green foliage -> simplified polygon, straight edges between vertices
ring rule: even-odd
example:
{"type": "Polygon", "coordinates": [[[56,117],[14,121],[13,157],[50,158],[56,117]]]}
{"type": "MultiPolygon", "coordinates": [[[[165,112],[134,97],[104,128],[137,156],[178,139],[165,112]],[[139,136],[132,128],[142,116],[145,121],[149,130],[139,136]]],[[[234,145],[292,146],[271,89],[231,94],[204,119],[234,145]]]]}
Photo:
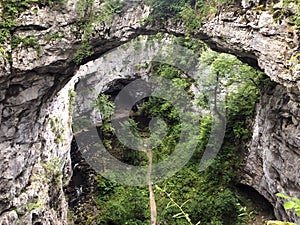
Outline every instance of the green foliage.
{"type": "Polygon", "coordinates": [[[50,126],[53,133],[55,134],[54,143],[58,144],[63,142],[64,141],[63,136],[64,129],[61,119],[57,117],[53,117],[55,118],[50,118],[50,126]]]}
{"type": "Polygon", "coordinates": [[[95,104],[95,108],[98,109],[101,115],[103,121],[106,122],[109,120],[113,112],[115,107],[113,103],[109,100],[109,96],[105,94],[100,94],[96,100],[95,104]]]}
{"type": "Polygon", "coordinates": [[[80,46],[74,54],[73,57],[73,62],[78,65],[82,63],[85,59],[93,54],[92,46],[89,40],[94,31],[93,28],[93,24],[104,22],[106,23],[110,23],[115,13],[121,13],[124,2],[123,0],[106,0],[99,6],[94,6],[94,0],[81,0],[76,4],[76,8],[80,17],[77,22],[79,30],[82,32],[82,41],[80,46]]]}
{"type": "Polygon", "coordinates": [[[152,19],[166,19],[171,18],[183,21],[187,29],[190,33],[194,33],[200,28],[203,21],[208,17],[217,13],[222,6],[231,4],[234,2],[231,0],[208,0],[210,1],[202,0],[148,0],[147,3],[153,8],[152,15],[152,19]]]}
{"type": "Polygon", "coordinates": [[[179,13],[183,20],[187,29],[190,33],[193,33],[195,31],[199,30],[199,29],[204,18],[199,15],[201,14],[197,14],[196,11],[191,5],[187,4],[186,4],[184,8],[179,13]]]}
{"type": "MultiPolygon", "coordinates": [[[[247,117],[252,116],[255,104],[259,97],[262,79],[261,73],[240,62],[237,58],[226,54],[221,54],[211,51],[204,51],[202,43],[196,42],[187,37],[175,41],[187,47],[192,51],[202,56],[200,61],[204,72],[209,73],[205,84],[208,89],[217,83],[230,93],[226,96],[226,105],[228,126],[226,139],[217,157],[206,171],[199,172],[199,161],[208,143],[213,122],[213,116],[209,114],[204,116],[194,115],[189,116],[191,120],[200,120],[200,133],[198,139],[198,146],[192,159],[188,164],[173,176],[159,184],[160,188],[156,188],[155,194],[157,209],[157,224],[188,225],[194,224],[223,225],[231,225],[236,224],[245,225],[251,216],[245,207],[234,187],[237,169],[240,164],[239,145],[247,139],[249,133],[245,122],[247,117]]],[[[148,190],[144,189],[132,189],[114,184],[101,178],[101,182],[98,183],[99,191],[99,207],[101,211],[99,215],[99,224],[149,224],[148,190]],[[132,203],[133,193],[137,193],[135,204],[132,203]],[[144,208],[137,212],[134,205],[138,205],[144,208]],[[129,216],[129,212],[138,216],[129,216]],[[143,217],[144,220],[136,220],[143,217]],[[127,195],[132,192],[132,196],[127,195]]],[[[178,144],[180,133],[186,130],[195,128],[180,123],[179,114],[175,107],[169,102],[163,99],[153,97],[149,97],[141,105],[138,111],[133,113],[132,118],[129,122],[133,131],[136,135],[145,136],[149,135],[149,127],[135,121],[135,114],[150,120],[151,118],[156,117],[163,119],[164,123],[160,121],[159,126],[167,125],[167,132],[162,141],[159,136],[150,136],[154,140],[161,143],[152,151],[154,163],[160,162],[169,156],[178,144]]],[[[192,100],[196,97],[189,90],[194,81],[180,70],[169,65],[156,62],[151,62],[151,76],[162,77],[168,79],[188,93],[192,100]]],[[[127,148],[119,145],[113,137],[113,131],[108,135],[102,134],[111,145],[110,152],[117,153],[120,159],[134,165],[147,165],[147,159],[140,154],[134,154],[127,148]],[[122,154],[118,153],[121,148],[122,154]]],[[[209,109],[208,97],[204,91],[196,102],[204,108],[209,109]]],[[[173,98],[180,98],[181,93],[167,92],[164,94],[173,98]]],[[[109,97],[104,97],[100,102],[107,104],[109,97]]],[[[183,62],[192,63],[187,59],[182,57],[183,62]]],[[[187,143],[182,149],[189,148],[187,143]]],[[[110,115],[110,110],[106,110],[108,115],[110,115]]]]}
{"type": "Polygon", "coordinates": [[[160,184],[161,188],[156,190],[156,197],[158,212],[158,221],[165,221],[169,224],[179,225],[198,224],[224,224],[233,225],[238,219],[238,210],[240,206],[238,204],[238,196],[232,189],[223,185],[217,184],[212,185],[209,181],[207,176],[198,172],[198,167],[194,164],[190,164],[186,166],[172,177],[160,184]]]}
{"type": "Polygon", "coordinates": [[[92,47],[87,41],[83,41],[81,44],[81,45],[78,50],[74,53],[73,58],[73,62],[74,60],[75,64],[79,64],[86,58],[92,55],[93,54],[92,47]]]}
{"type": "Polygon", "coordinates": [[[71,116],[73,109],[74,102],[75,104],[76,93],[74,89],[70,89],[68,90],[69,104],[69,112],[71,116]]]}
{"type": "Polygon", "coordinates": [[[61,5],[65,3],[66,3],[67,0],[33,0],[31,1],[35,1],[41,6],[48,6],[61,5]]]}
{"type": "MultiPolygon", "coordinates": [[[[193,33],[198,31],[204,21],[211,16],[213,16],[219,12],[223,8],[236,3],[236,1],[230,0],[208,0],[210,1],[202,0],[147,0],[147,3],[153,8],[152,14],[150,19],[154,20],[163,19],[167,19],[171,18],[183,21],[186,27],[188,32],[193,33]]],[[[299,29],[300,25],[300,0],[284,0],[270,7],[273,12],[273,17],[275,22],[280,22],[285,19],[297,29],[299,29]]],[[[257,9],[262,9],[260,8],[264,6],[257,6],[257,9]]]]}
{"type": "MultiPolygon", "coordinates": [[[[263,73],[241,62],[234,56],[222,53],[221,54],[208,50],[202,54],[201,58],[202,68],[205,72],[209,67],[209,75],[206,81],[206,86],[216,85],[220,87],[224,87],[224,91],[227,91],[226,100],[227,128],[228,132],[234,135],[235,138],[245,140],[248,138],[250,133],[247,128],[245,122],[245,118],[252,115],[255,109],[255,105],[259,98],[261,85],[265,78],[263,73]]],[[[207,98],[203,92],[198,99],[198,104],[208,107],[207,98]]]]}
{"type": "MultiPolygon", "coordinates": [[[[2,9],[0,13],[0,54],[4,57],[6,53],[3,47],[6,42],[8,42],[11,37],[11,31],[17,26],[16,19],[18,15],[28,9],[34,4],[39,4],[40,6],[44,6],[60,4],[64,3],[64,0],[1,0],[0,6],[2,9]]],[[[27,37],[12,37],[12,48],[17,47],[15,46],[22,42],[24,46],[31,47],[36,47],[37,50],[39,50],[39,46],[37,40],[32,35],[27,37]]]]}
{"type": "Polygon", "coordinates": [[[43,204],[37,201],[34,203],[29,203],[25,204],[27,205],[27,211],[29,212],[35,209],[41,209],[43,206],[43,204]]]}
{"type": "Polygon", "coordinates": [[[65,36],[63,32],[54,32],[54,33],[46,35],[44,38],[44,40],[48,42],[57,40],[59,41],[63,40],[61,39],[65,37],[65,36]]]}
{"type": "Polygon", "coordinates": [[[39,43],[38,38],[32,35],[30,35],[25,37],[19,36],[12,36],[11,43],[11,48],[13,49],[17,47],[21,44],[22,47],[26,47],[26,48],[30,47],[35,49],[38,53],[39,54],[40,54],[41,48],[39,43]]]}
{"type": "Polygon", "coordinates": [[[42,209],[44,207],[45,203],[45,201],[41,199],[34,199],[33,201],[29,201],[25,204],[21,206],[21,208],[17,210],[16,208],[16,211],[19,216],[23,216],[24,215],[28,212],[32,212],[30,211],[37,209],[42,209]]]}
{"type": "Polygon", "coordinates": [[[44,163],[42,165],[45,170],[45,172],[46,178],[52,182],[57,183],[61,180],[62,176],[62,171],[61,173],[62,168],[63,160],[57,157],[54,157],[54,158],[49,161],[50,162],[44,163]]]}
{"type": "Polygon", "coordinates": [[[273,18],[275,22],[280,22],[285,19],[295,27],[295,29],[299,29],[300,27],[300,1],[298,0],[283,0],[278,3],[274,5],[273,5],[272,9],[273,13],[273,18]]]}
{"type": "MultiPolygon", "coordinates": [[[[169,193],[165,190],[156,185],[155,188],[162,193],[166,194],[166,195],[170,200],[171,201],[167,204],[166,209],[170,208],[171,207],[175,207],[179,209],[180,211],[180,212],[172,216],[176,219],[185,218],[187,222],[191,225],[193,225],[193,224],[189,216],[189,214],[184,211],[183,207],[187,202],[188,204],[189,200],[186,201],[180,205],[175,201],[171,195],[171,193],[169,193]]],[[[196,225],[200,224],[200,221],[196,223],[196,225]]]]}
{"type": "Polygon", "coordinates": [[[104,21],[110,21],[115,13],[120,13],[122,12],[122,8],[124,3],[124,1],[120,0],[110,0],[105,2],[102,15],[98,20],[100,19],[104,21]]]}
{"type": "Polygon", "coordinates": [[[185,6],[184,6],[179,14],[183,20],[188,31],[191,33],[198,31],[202,24],[202,22],[212,15],[215,15],[219,10],[221,6],[230,4],[233,1],[229,0],[212,0],[208,1],[204,0],[196,0],[194,6],[190,4],[185,4],[185,6]]]}
{"type": "Polygon", "coordinates": [[[150,4],[153,10],[153,12],[152,13],[155,18],[169,18],[173,16],[175,16],[181,11],[185,4],[191,2],[190,0],[148,0],[147,3],[150,4]]]}
{"type": "Polygon", "coordinates": [[[98,216],[98,224],[104,225],[109,224],[144,225],[150,224],[148,199],[148,193],[146,188],[130,187],[122,186],[98,176],[97,178],[98,184],[99,197],[97,201],[97,204],[99,207],[100,212],[98,216]]]}
{"type": "Polygon", "coordinates": [[[296,215],[299,216],[300,216],[300,199],[295,197],[290,197],[286,195],[281,193],[277,193],[276,196],[284,199],[287,200],[289,200],[284,203],[284,207],[287,211],[288,210],[294,209],[296,215]]]}
{"type": "Polygon", "coordinates": [[[238,213],[238,217],[241,218],[245,218],[246,221],[252,221],[256,218],[254,217],[255,215],[255,210],[251,210],[250,212],[247,206],[243,206],[239,203],[237,203],[237,207],[239,208],[238,213]]]}
{"type": "Polygon", "coordinates": [[[102,94],[98,96],[95,103],[95,108],[99,111],[101,115],[102,123],[100,124],[102,137],[104,146],[106,146],[107,149],[111,150],[112,148],[112,141],[114,132],[114,128],[113,128],[111,123],[110,118],[113,113],[115,107],[113,102],[109,100],[109,96],[105,94],[102,94]]]}

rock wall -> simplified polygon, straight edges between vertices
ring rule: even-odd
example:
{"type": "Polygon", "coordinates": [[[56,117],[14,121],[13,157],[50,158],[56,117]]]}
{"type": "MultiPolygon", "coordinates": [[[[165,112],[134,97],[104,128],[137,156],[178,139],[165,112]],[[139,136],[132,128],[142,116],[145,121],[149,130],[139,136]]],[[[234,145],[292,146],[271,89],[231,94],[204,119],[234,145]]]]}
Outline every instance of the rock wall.
{"type": "MultiPolygon", "coordinates": [[[[63,185],[71,175],[69,150],[71,141],[68,88],[62,89],[74,75],[78,67],[73,61],[73,55],[80,46],[83,38],[82,32],[77,25],[79,17],[76,7],[76,2],[69,0],[65,7],[43,8],[34,7],[20,15],[17,21],[18,25],[11,35],[33,35],[38,39],[39,45],[38,49],[19,44],[16,48],[11,49],[8,41],[6,48],[11,57],[2,57],[0,67],[0,169],[0,224],[67,224],[66,204],[62,190],[63,185]],[[52,38],[55,34],[62,34],[60,38],[52,38]]],[[[280,24],[274,23],[269,12],[234,9],[230,12],[222,12],[205,23],[195,36],[205,41],[214,49],[235,54],[245,61],[260,68],[280,85],[270,94],[265,94],[258,109],[255,130],[245,168],[246,173],[243,182],[254,187],[273,203],[278,217],[287,218],[287,215],[273,195],[278,191],[293,195],[299,192],[299,145],[297,133],[299,117],[299,106],[297,98],[299,91],[299,62],[296,60],[288,61],[299,52],[299,31],[295,31],[284,21],[280,24]]],[[[112,22],[95,22],[92,27],[94,31],[90,38],[93,48],[93,54],[83,60],[83,63],[97,58],[109,50],[143,34],[153,34],[161,31],[182,36],[185,32],[183,24],[170,21],[152,24],[148,24],[142,21],[150,14],[150,8],[139,1],[128,1],[125,5],[123,12],[115,15],[112,22]]]]}
{"type": "MultiPolygon", "coordinates": [[[[19,139],[7,140],[1,142],[1,182],[0,186],[1,190],[0,203],[1,209],[0,224],[4,225],[19,224],[67,224],[67,203],[63,191],[63,186],[67,185],[72,174],[70,158],[70,146],[72,138],[71,125],[71,113],[70,98],[68,90],[72,87],[72,82],[56,95],[52,102],[41,104],[40,108],[33,109],[33,115],[27,112],[20,120],[19,126],[13,126],[9,129],[17,129],[20,133],[19,139]]],[[[41,86],[37,87],[34,88],[42,88],[41,86]]],[[[18,108],[17,104],[14,108],[18,108]]],[[[7,130],[4,134],[8,134],[7,130]]]]}
{"type": "MultiPolygon", "coordinates": [[[[299,87],[300,67],[299,60],[289,60],[299,53],[300,39],[300,31],[294,29],[284,20],[280,23],[275,23],[272,15],[270,11],[248,10],[237,7],[225,9],[214,17],[203,23],[202,27],[193,36],[204,41],[214,50],[233,54],[237,56],[243,61],[264,71],[272,80],[285,86],[299,87]]],[[[162,31],[177,35],[185,33],[182,24],[174,24],[170,20],[156,27],[148,28],[158,31],[162,31]]]]}
{"type": "Polygon", "coordinates": [[[274,195],[279,192],[284,193],[290,196],[299,197],[300,189],[300,127],[299,121],[300,119],[300,94],[291,88],[287,89],[277,84],[275,87],[268,88],[262,96],[260,103],[257,107],[257,113],[254,125],[253,136],[248,149],[248,155],[245,160],[245,166],[242,172],[241,178],[241,182],[253,187],[269,200],[275,209],[275,214],[278,219],[300,223],[300,218],[295,216],[294,211],[285,211],[283,207],[283,201],[274,195]]]}
{"type": "MultiPolygon", "coordinates": [[[[0,136],[0,166],[1,170],[0,179],[0,225],[25,224],[68,224],[67,217],[67,204],[62,190],[70,178],[72,173],[70,166],[70,145],[72,138],[71,127],[71,117],[69,105],[69,97],[68,91],[74,84],[68,84],[78,67],[72,60],[72,56],[80,46],[81,32],[75,24],[78,18],[73,1],[69,1],[65,7],[52,9],[35,7],[21,14],[18,20],[18,26],[15,30],[13,35],[19,35],[24,36],[33,35],[39,39],[39,49],[23,46],[21,42],[17,47],[8,52],[12,57],[1,58],[0,93],[1,129],[0,136]],[[63,32],[63,38],[51,39],[47,38],[58,32],[63,32]]],[[[134,2],[122,16],[118,14],[112,24],[107,25],[103,23],[94,25],[98,35],[94,39],[95,54],[100,54],[137,36],[136,27],[141,27],[138,21],[149,14],[149,8],[142,6],[137,6],[134,2]],[[111,29],[111,33],[107,33],[109,29],[111,29]]]]}

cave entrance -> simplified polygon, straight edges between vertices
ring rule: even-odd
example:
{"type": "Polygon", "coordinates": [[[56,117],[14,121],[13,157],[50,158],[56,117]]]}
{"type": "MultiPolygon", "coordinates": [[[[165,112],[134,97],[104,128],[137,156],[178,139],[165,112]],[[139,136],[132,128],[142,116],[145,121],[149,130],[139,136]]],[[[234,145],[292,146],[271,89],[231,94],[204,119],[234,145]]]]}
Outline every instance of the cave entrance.
{"type": "MultiPolygon", "coordinates": [[[[76,86],[77,95],[74,107],[75,107],[73,130],[75,137],[72,143],[72,160],[73,176],[69,186],[66,191],[69,197],[69,205],[78,217],[75,221],[79,223],[96,218],[90,214],[97,215],[101,214],[103,220],[101,224],[123,224],[129,220],[134,220],[137,224],[150,220],[149,210],[147,202],[147,189],[136,187],[121,187],[117,184],[113,184],[109,179],[99,178],[98,173],[116,166],[107,162],[102,152],[98,154],[99,145],[93,139],[101,139],[102,144],[100,148],[111,149],[110,153],[121,162],[136,166],[148,165],[150,160],[147,152],[137,152],[121,145],[114,134],[108,120],[113,110],[113,103],[118,102],[119,97],[124,100],[119,101],[118,116],[115,120],[120,121],[127,118],[132,119],[139,134],[147,138],[152,131],[151,122],[162,127],[167,124],[167,130],[160,130],[173,138],[164,138],[151,160],[158,164],[171,155],[179,142],[181,129],[191,130],[201,127],[202,135],[188,137],[196,142],[196,150],[175,175],[168,180],[162,180],[160,184],[169,189],[156,189],[156,193],[161,193],[156,197],[162,200],[157,202],[159,208],[172,199],[167,199],[174,188],[180,194],[175,198],[180,199],[189,198],[196,187],[200,190],[191,201],[190,209],[191,220],[196,222],[200,218],[206,223],[222,223],[226,225],[232,225],[242,219],[238,212],[242,206],[236,206],[239,199],[232,187],[233,180],[231,175],[236,171],[234,154],[238,154],[232,144],[238,139],[239,144],[248,138],[246,118],[253,112],[255,104],[259,96],[259,87],[262,77],[261,72],[252,69],[239,61],[233,56],[203,50],[203,65],[198,66],[197,61],[201,59],[200,43],[193,43],[193,50],[197,44],[200,49],[188,56],[173,51],[172,57],[176,53],[176,58],[168,58],[170,64],[160,61],[161,55],[168,51],[171,47],[159,46],[159,55],[153,47],[149,53],[146,44],[142,41],[132,46],[120,48],[114,54],[105,56],[83,66],[77,75],[80,79],[76,86]],[[197,127],[178,125],[178,112],[159,98],[144,96],[142,92],[153,87],[135,82],[146,82],[158,75],[156,83],[163,82],[160,77],[167,78],[180,87],[173,92],[171,86],[163,91],[168,100],[179,101],[185,91],[190,98],[182,104],[183,108],[190,106],[192,110],[190,120],[201,120],[197,127]],[[225,129],[218,129],[214,137],[222,138],[219,147],[216,138],[211,139],[213,119],[211,109],[217,109],[218,113],[223,112],[217,102],[225,98],[225,86],[235,84],[228,89],[232,92],[226,103],[230,117],[227,131],[230,135],[223,141],[225,129]],[[199,172],[199,163],[206,150],[206,146],[212,146],[219,149],[225,147],[223,152],[211,154],[210,159],[218,161],[207,171],[199,172]],[[200,89],[197,85],[197,77],[192,67],[196,66],[201,69],[202,87],[207,89],[200,89]],[[152,58],[158,55],[150,64],[147,60],[143,60],[135,51],[146,53],[146,57],[152,58]],[[153,114],[144,113],[144,107],[150,102],[154,107],[153,114]],[[155,117],[161,117],[166,121],[151,121],[155,117]],[[133,88],[125,94],[121,92],[129,86],[133,88]],[[218,208],[217,217],[209,214],[218,208]],[[242,99],[246,90],[248,94],[244,103],[242,99]],[[211,207],[208,209],[202,206],[206,204],[211,207]],[[119,210],[123,212],[118,214],[112,213],[119,210]],[[130,107],[125,106],[128,100],[130,107]],[[218,84],[224,86],[215,88],[218,84]],[[190,181],[191,177],[197,181],[190,181]],[[174,70],[174,65],[179,67],[174,70]],[[108,135],[103,131],[108,130],[108,135]],[[79,151],[78,145],[82,147],[79,151]],[[224,163],[225,167],[220,167],[224,163]]],[[[172,212],[166,212],[168,220],[175,223],[172,212]]],[[[132,172],[131,168],[123,166],[125,172],[132,172]]],[[[137,174],[132,173],[131,177],[125,179],[136,179],[137,174]]],[[[181,145],[185,151],[190,148],[191,143],[187,146],[181,145]]],[[[141,173],[145,177],[147,171],[143,169],[141,173]]],[[[185,157],[186,152],[182,150],[182,158],[185,157]]],[[[127,139],[127,144],[131,144],[131,139],[127,139]]],[[[159,215],[160,219],[166,215],[159,215]]]]}
{"type": "Polygon", "coordinates": [[[265,221],[275,219],[274,210],[274,209],[270,202],[256,190],[252,187],[248,185],[242,184],[237,184],[236,187],[244,201],[246,206],[247,204],[249,208],[253,208],[254,210],[250,212],[251,215],[256,223],[254,224],[264,224],[265,221]]]}
{"type": "MultiPolygon", "coordinates": [[[[99,209],[99,205],[94,201],[96,197],[94,196],[99,196],[99,181],[97,177],[97,172],[86,161],[82,155],[82,153],[78,148],[76,141],[75,137],[72,142],[71,155],[72,160],[73,176],[69,185],[64,192],[68,195],[70,208],[76,215],[80,215],[75,219],[79,224],[88,219],[85,214],[82,214],[82,211],[97,212],[99,209]]],[[[106,148],[111,150],[110,153],[119,160],[129,164],[137,166],[148,162],[145,152],[138,152],[120,144],[115,136],[113,136],[109,131],[109,136],[106,135],[105,117],[100,117],[101,122],[99,126],[97,126],[97,131],[99,138],[106,148]]],[[[103,113],[105,114],[105,111],[109,106],[120,94],[124,87],[142,77],[144,80],[148,80],[149,76],[147,73],[142,72],[129,77],[111,79],[104,84],[103,92],[98,94],[96,101],[99,106],[105,105],[103,113]],[[101,97],[105,97],[104,101],[101,97]]],[[[140,97],[138,101],[133,101],[134,103],[130,109],[129,113],[129,117],[136,125],[136,130],[144,137],[149,136],[149,123],[151,122],[151,118],[140,110],[142,105],[148,102],[149,97],[142,98],[140,97]]],[[[133,99],[133,100],[140,96],[143,90],[140,91],[123,93],[122,96],[126,100],[133,99]]],[[[90,135],[88,131],[76,126],[76,131],[82,132],[85,141],[89,139],[90,135]]],[[[123,114],[126,114],[126,110],[120,107],[118,113],[117,121],[123,122],[123,114]]],[[[134,210],[133,211],[139,210],[139,202],[134,198],[132,202],[134,210]]],[[[141,217],[140,219],[145,220],[147,219],[137,213],[136,217],[141,217]]],[[[190,79],[184,75],[181,79],[190,79]]],[[[99,121],[96,115],[93,119],[99,121]]],[[[158,102],[162,105],[165,101],[158,102]]],[[[159,160],[157,154],[156,160],[159,160]]],[[[109,221],[105,221],[109,224],[109,221]]],[[[126,120],[126,115],[124,117],[126,120]]]]}
{"type": "MultiPolygon", "coordinates": [[[[76,138],[74,136],[71,146],[71,157],[73,174],[69,185],[65,188],[65,192],[69,199],[68,203],[71,211],[75,215],[73,219],[74,224],[81,224],[89,220],[89,215],[92,211],[96,215],[99,211],[99,206],[96,199],[99,194],[99,186],[98,173],[89,164],[82,155],[81,151],[80,151],[76,142],[76,138]],[[87,213],[81,213],[83,212],[89,212],[87,213]]],[[[145,158],[139,157],[140,153],[120,145],[116,137],[109,137],[114,140],[110,143],[111,147],[114,151],[110,154],[126,163],[134,163],[135,160],[139,161],[141,160],[145,160],[145,158]]],[[[116,79],[108,83],[106,91],[102,92],[99,96],[103,95],[107,96],[106,101],[113,102],[123,88],[131,82],[141,77],[140,76],[123,79],[116,79]]],[[[146,98],[133,105],[129,117],[134,120],[141,130],[148,126],[150,119],[136,113],[139,107],[148,98],[146,98]]],[[[100,142],[108,141],[108,138],[100,124],[97,127],[100,142]]],[[[132,202],[134,208],[139,208],[134,199],[132,202]]],[[[107,224],[115,224],[112,222],[106,221],[107,224]]],[[[120,115],[119,121],[123,119],[120,115]]],[[[129,98],[132,96],[126,96],[129,98]]],[[[118,113],[122,115],[122,112],[118,113]]],[[[105,147],[109,147],[106,144],[105,147]]]]}

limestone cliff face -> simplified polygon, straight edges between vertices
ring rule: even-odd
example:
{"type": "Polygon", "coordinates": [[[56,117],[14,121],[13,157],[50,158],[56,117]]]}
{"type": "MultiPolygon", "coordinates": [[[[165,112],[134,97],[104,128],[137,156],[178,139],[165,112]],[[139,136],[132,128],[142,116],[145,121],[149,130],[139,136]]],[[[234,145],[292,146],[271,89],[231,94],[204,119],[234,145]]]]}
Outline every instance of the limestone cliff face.
{"type": "MultiPolygon", "coordinates": [[[[21,44],[16,48],[11,50],[12,61],[2,57],[0,83],[1,87],[0,98],[1,124],[0,141],[1,145],[0,174],[0,224],[67,224],[67,206],[62,189],[67,184],[72,172],[70,165],[70,144],[72,139],[68,89],[72,87],[64,87],[74,74],[76,66],[72,61],[73,54],[80,45],[81,33],[74,24],[78,18],[74,4],[70,1],[65,8],[43,9],[31,10],[23,13],[18,19],[19,27],[15,30],[15,35],[27,36],[32,34],[39,39],[39,50],[25,47],[21,44]],[[50,39],[44,38],[63,31],[63,39],[50,39]]],[[[110,26],[103,24],[96,24],[97,37],[93,41],[96,53],[100,55],[104,52],[137,36],[136,28],[141,26],[137,21],[150,13],[146,7],[133,5],[121,16],[117,16],[110,26]],[[106,31],[112,27],[111,32],[106,31]]]]}
{"type": "Polygon", "coordinates": [[[271,202],[275,209],[275,214],[279,219],[286,220],[292,220],[298,224],[300,223],[299,217],[295,217],[292,211],[285,211],[283,208],[283,202],[275,196],[276,192],[285,193],[290,196],[299,196],[300,179],[300,153],[299,149],[300,145],[300,129],[299,125],[300,107],[299,94],[292,89],[287,90],[279,85],[277,85],[265,91],[257,108],[257,113],[254,124],[253,136],[248,149],[245,166],[242,173],[241,182],[253,187],[257,190],[271,202]]]}
{"type": "MultiPolygon", "coordinates": [[[[79,17],[74,1],[68,1],[67,6],[53,9],[36,7],[21,14],[18,19],[18,27],[14,30],[13,35],[34,35],[38,40],[39,44],[38,48],[24,47],[21,42],[16,48],[11,49],[8,42],[6,48],[11,57],[1,58],[0,73],[0,182],[0,224],[67,224],[67,208],[62,189],[71,174],[69,150],[72,136],[70,126],[69,90],[73,86],[72,82],[66,86],[78,68],[72,60],[75,52],[80,46],[83,36],[76,23],[79,17]],[[55,34],[64,34],[59,38],[54,38],[55,34]]],[[[271,201],[279,218],[288,217],[274,196],[277,191],[296,196],[299,191],[299,114],[299,64],[298,60],[288,61],[299,52],[299,34],[286,23],[278,24],[273,23],[269,12],[257,12],[249,10],[237,10],[233,12],[223,12],[206,22],[195,36],[205,41],[214,49],[234,54],[254,65],[258,61],[258,66],[278,84],[278,88],[265,93],[257,110],[257,115],[252,142],[249,147],[249,154],[246,161],[245,172],[242,182],[252,186],[271,201]]],[[[153,25],[142,22],[150,13],[149,7],[138,1],[128,1],[121,13],[115,15],[111,22],[93,23],[93,33],[90,38],[94,53],[83,61],[86,62],[97,58],[109,50],[143,34],[152,34],[160,31],[178,35],[185,33],[183,26],[169,21],[153,25]]]]}

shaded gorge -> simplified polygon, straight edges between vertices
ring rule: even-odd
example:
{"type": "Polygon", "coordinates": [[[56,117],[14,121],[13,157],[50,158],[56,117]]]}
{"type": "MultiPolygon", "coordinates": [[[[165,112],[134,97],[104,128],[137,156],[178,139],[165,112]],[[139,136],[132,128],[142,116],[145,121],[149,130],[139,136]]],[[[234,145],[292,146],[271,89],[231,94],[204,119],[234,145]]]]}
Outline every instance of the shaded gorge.
{"type": "MultiPolygon", "coordinates": [[[[208,49],[202,49],[203,44],[198,42],[190,42],[197,50],[201,49],[200,70],[214,80],[205,80],[207,86],[212,87],[217,84],[223,87],[218,91],[226,89],[227,123],[226,134],[220,151],[207,170],[200,171],[199,163],[209,141],[213,120],[212,114],[209,113],[211,101],[205,92],[198,89],[194,79],[179,69],[166,63],[152,62],[144,64],[135,64],[128,76],[128,68],[125,73],[116,66],[113,72],[95,70],[84,83],[86,85],[96,83],[100,89],[93,103],[93,108],[86,109],[77,103],[84,102],[81,98],[91,99],[88,92],[83,95],[79,95],[79,99],[75,104],[79,109],[92,115],[91,119],[96,125],[96,133],[89,130],[90,124],[85,120],[77,120],[73,129],[75,136],[72,143],[72,158],[73,176],[67,191],[69,198],[70,213],[75,224],[79,224],[83,221],[88,221],[92,224],[151,224],[155,215],[156,224],[222,224],[226,225],[256,223],[273,218],[272,209],[267,201],[253,191],[238,184],[237,172],[243,163],[243,156],[246,144],[250,137],[255,105],[258,102],[261,90],[266,88],[271,83],[262,73],[244,64],[233,56],[214,52],[208,49]],[[146,186],[138,187],[120,185],[101,176],[101,172],[114,166],[103,161],[103,156],[93,153],[98,151],[93,144],[95,136],[114,157],[125,163],[136,166],[147,166],[149,162],[149,153],[132,149],[125,145],[135,140],[127,139],[127,143],[120,143],[111,122],[111,116],[114,112],[115,103],[122,90],[140,78],[147,80],[152,76],[167,78],[187,92],[190,97],[193,110],[190,119],[199,119],[199,135],[196,140],[197,146],[189,162],[174,175],[167,179],[151,185],[155,199],[156,211],[150,210],[149,190],[146,186]],[[89,166],[90,159],[86,160],[81,151],[91,151],[95,161],[100,166],[96,169],[89,166]],[[84,150],[78,150],[77,140],[87,142],[84,150]],[[98,80],[101,73],[107,77],[98,80]]],[[[134,91],[129,91],[125,97],[129,102],[133,99],[140,99],[130,106],[130,111],[125,105],[124,112],[120,106],[115,118],[122,126],[127,124],[134,136],[144,138],[148,138],[153,130],[152,118],[163,118],[155,121],[159,128],[166,126],[164,136],[157,136],[159,143],[151,152],[151,160],[154,164],[166,160],[178,144],[180,132],[185,129],[192,129],[181,122],[177,109],[169,102],[160,98],[154,97],[137,98],[141,93],[134,91]]],[[[166,95],[172,94],[174,99],[179,98],[181,92],[171,93],[165,92],[166,95]]],[[[172,41],[180,42],[183,38],[168,38],[172,41]]],[[[105,57],[98,68],[105,67],[105,57]]]]}

